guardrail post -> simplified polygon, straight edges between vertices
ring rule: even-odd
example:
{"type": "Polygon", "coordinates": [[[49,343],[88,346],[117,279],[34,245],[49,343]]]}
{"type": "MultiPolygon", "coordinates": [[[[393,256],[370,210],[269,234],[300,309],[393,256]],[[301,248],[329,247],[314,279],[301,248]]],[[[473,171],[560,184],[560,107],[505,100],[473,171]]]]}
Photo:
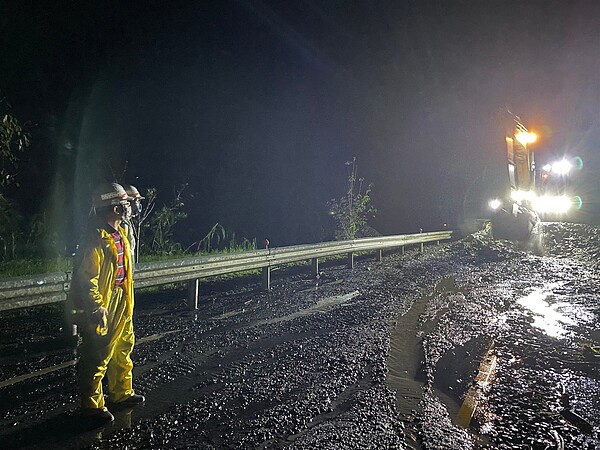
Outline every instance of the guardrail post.
{"type": "Polygon", "coordinates": [[[347,267],[351,269],[355,268],[354,267],[354,254],[351,252],[349,252],[347,258],[347,267]]]}
{"type": "Polygon", "coordinates": [[[187,304],[190,309],[198,309],[199,287],[200,283],[200,279],[196,279],[188,281],[188,299],[187,304]]]}
{"type": "Polygon", "coordinates": [[[383,249],[379,249],[377,252],[376,256],[376,260],[377,262],[381,262],[382,261],[382,257],[383,249]]]}
{"type": "Polygon", "coordinates": [[[317,276],[319,273],[319,263],[318,258],[312,258],[312,274],[313,278],[317,276]]]}
{"type": "MultiPolygon", "coordinates": [[[[423,253],[424,249],[424,244],[422,241],[420,244],[420,252],[423,253]]],[[[420,229],[420,233],[423,233],[423,229],[421,227],[420,229]]]]}
{"type": "Polygon", "coordinates": [[[268,291],[270,291],[271,287],[271,268],[272,267],[268,266],[262,269],[262,276],[263,288],[268,291]]]}
{"type": "Polygon", "coordinates": [[[404,255],[405,253],[405,247],[403,244],[401,247],[401,254],[404,255]]]}
{"type": "MultiPolygon", "coordinates": [[[[445,223],[443,224],[444,230],[445,232],[447,229],[447,225],[448,227],[447,223],[445,223]]],[[[439,247],[440,244],[440,240],[437,240],[436,242],[439,247]]]]}

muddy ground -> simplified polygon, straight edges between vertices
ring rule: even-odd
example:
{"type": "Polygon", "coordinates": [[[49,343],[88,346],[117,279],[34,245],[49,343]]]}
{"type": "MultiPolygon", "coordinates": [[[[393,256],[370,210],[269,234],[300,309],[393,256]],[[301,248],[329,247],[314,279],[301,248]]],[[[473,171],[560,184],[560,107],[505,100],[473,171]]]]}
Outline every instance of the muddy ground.
{"type": "Polygon", "coordinates": [[[115,412],[116,422],[101,429],[86,430],[78,416],[73,347],[62,331],[60,305],[1,313],[0,320],[0,448],[62,448],[122,449],[161,448],[240,449],[599,449],[600,313],[600,230],[582,224],[542,224],[531,243],[520,246],[504,241],[494,241],[485,230],[454,242],[387,255],[381,263],[362,257],[353,270],[337,265],[325,265],[317,279],[310,277],[308,268],[274,271],[272,292],[261,292],[258,278],[250,277],[232,282],[204,282],[199,310],[190,312],[185,306],[185,291],[173,290],[137,293],[135,325],[138,342],[134,351],[134,388],[148,397],[145,405],[132,410],[115,412]]]}

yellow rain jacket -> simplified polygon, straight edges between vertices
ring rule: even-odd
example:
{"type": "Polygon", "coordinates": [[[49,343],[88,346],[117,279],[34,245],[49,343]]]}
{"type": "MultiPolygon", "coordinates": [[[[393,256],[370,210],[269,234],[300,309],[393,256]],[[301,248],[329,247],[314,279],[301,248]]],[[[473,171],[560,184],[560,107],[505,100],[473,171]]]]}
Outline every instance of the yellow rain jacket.
{"type": "Polygon", "coordinates": [[[132,321],[134,302],[133,277],[131,254],[125,230],[119,226],[119,231],[122,237],[125,278],[123,285],[119,287],[115,286],[117,270],[117,248],[110,233],[103,227],[92,231],[84,248],[79,262],[76,266],[70,294],[70,302],[78,313],[77,322],[84,341],[80,349],[79,380],[83,408],[105,408],[102,387],[102,380],[107,373],[108,377],[109,400],[116,403],[134,394],[132,387],[132,371],[133,365],[130,356],[134,343],[133,325],[132,321]],[[98,320],[97,311],[101,307],[107,308],[107,326],[100,334],[97,329],[98,320]]]}
{"type": "MultiPolygon", "coordinates": [[[[95,230],[95,242],[84,249],[80,265],[77,271],[77,280],[73,280],[78,284],[78,290],[81,295],[81,307],[86,312],[93,312],[102,306],[108,309],[115,284],[117,268],[117,251],[116,246],[109,232],[103,228],[95,230]]],[[[127,238],[127,234],[123,227],[118,227],[123,240],[124,252],[124,267],[126,274],[123,288],[127,295],[124,304],[127,315],[132,315],[134,303],[132,269],[132,262],[129,242],[127,238]]]]}

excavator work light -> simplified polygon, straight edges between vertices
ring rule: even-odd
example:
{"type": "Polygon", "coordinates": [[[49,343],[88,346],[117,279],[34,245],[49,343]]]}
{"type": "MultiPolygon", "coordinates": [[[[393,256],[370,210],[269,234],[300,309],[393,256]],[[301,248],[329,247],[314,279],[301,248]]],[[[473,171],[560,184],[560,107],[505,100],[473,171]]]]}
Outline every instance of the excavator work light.
{"type": "Polygon", "coordinates": [[[497,210],[502,206],[502,202],[498,199],[494,199],[489,201],[489,207],[493,210],[497,210]]]}
{"type": "Polygon", "coordinates": [[[515,134],[515,138],[523,145],[528,145],[526,144],[534,143],[537,139],[537,135],[534,133],[526,131],[519,131],[519,132],[515,134]]]}
{"type": "Polygon", "coordinates": [[[558,175],[566,175],[570,172],[572,168],[572,164],[567,160],[563,159],[559,161],[552,164],[551,167],[552,172],[558,175]]]}
{"type": "Polygon", "coordinates": [[[563,195],[559,196],[551,196],[545,195],[537,198],[531,203],[535,211],[541,214],[565,214],[569,211],[572,206],[572,203],[569,197],[563,195]]]}
{"type": "Polygon", "coordinates": [[[530,191],[518,190],[516,190],[511,192],[511,199],[516,202],[530,201],[530,202],[534,200],[536,196],[534,192],[530,191]]]}

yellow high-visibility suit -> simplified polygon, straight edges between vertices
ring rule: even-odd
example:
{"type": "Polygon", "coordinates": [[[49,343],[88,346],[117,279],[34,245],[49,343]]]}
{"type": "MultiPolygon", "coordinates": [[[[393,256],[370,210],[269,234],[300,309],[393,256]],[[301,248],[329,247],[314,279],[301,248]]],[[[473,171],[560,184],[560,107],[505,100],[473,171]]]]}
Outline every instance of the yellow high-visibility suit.
{"type": "Polygon", "coordinates": [[[119,287],[115,286],[117,271],[117,248],[109,232],[104,228],[93,230],[88,239],[79,263],[76,267],[69,300],[81,312],[78,322],[80,332],[83,338],[78,369],[82,408],[94,408],[105,409],[102,381],[106,373],[108,380],[109,401],[116,403],[134,395],[132,384],[132,372],[133,364],[130,357],[134,344],[134,336],[132,319],[134,304],[133,276],[131,253],[125,230],[119,226],[119,231],[122,237],[125,278],[123,285],[119,287]],[[97,309],[103,306],[108,311],[107,320],[107,328],[100,334],[97,329],[97,309]]]}

